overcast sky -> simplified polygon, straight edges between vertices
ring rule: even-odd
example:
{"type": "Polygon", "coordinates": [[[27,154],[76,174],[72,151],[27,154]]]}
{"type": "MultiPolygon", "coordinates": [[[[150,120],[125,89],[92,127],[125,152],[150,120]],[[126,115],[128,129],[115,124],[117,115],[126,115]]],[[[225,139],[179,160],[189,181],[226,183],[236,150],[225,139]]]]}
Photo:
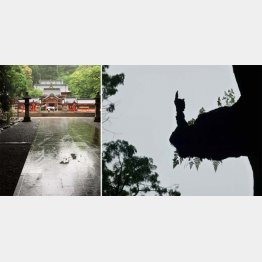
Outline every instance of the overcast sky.
{"type": "Polygon", "coordinates": [[[239,99],[240,94],[233,73],[231,66],[110,66],[108,74],[125,73],[125,81],[124,86],[119,86],[117,94],[109,99],[116,103],[116,110],[110,117],[110,121],[104,122],[103,142],[119,139],[124,139],[137,148],[138,155],[152,157],[159,173],[162,186],[171,186],[175,184],[179,184],[179,191],[184,195],[198,195],[202,196],[221,195],[252,195],[253,180],[251,167],[246,157],[236,158],[227,158],[218,168],[217,172],[215,172],[211,161],[204,160],[197,171],[194,166],[190,171],[189,166],[181,165],[173,169],[172,165],[172,161],[175,148],[169,142],[169,137],[176,127],[174,100],[175,93],[178,89],[180,98],[185,98],[186,106],[185,112],[186,120],[197,117],[200,108],[203,107],[208,111],[217,107],[217,97],[222,97],[225,91],[232,88],[239,99]]]}

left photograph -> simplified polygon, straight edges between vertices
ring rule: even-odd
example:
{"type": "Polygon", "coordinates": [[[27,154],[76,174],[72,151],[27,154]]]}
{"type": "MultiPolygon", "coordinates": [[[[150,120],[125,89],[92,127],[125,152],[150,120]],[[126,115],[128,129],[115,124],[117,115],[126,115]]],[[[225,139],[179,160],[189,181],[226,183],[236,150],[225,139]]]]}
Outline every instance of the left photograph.
{"type": "Polygon", "coordinates": [[[101,176],[100,170],[101,112],[100,100],[101,80],[101,65],[0,65],[0,196],[99,196],[101,176]]]}

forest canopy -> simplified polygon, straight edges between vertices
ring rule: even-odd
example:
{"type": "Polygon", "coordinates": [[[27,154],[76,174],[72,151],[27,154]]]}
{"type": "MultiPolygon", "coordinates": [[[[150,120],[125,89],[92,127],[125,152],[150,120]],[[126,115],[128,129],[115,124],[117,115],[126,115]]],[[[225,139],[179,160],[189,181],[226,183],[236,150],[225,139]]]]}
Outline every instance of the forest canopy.
{"type": "Polygon", "coordinates": [[[100,74],[101,70],[99,65],[90,66],[84,65],[15,65],[0,65],[0,95],[7,95],[11,98],[22,98],[27,90],[31,96],[41,96],[41,92],[34,90],[33,85],[39,83],[40,80],[63,80],[65,84],[68,84],[73,96],[79,97],[94,98],[99,90],[100,88],[100,74]]]}
{"type": "Polygon", "coordinates": [[[88,66],[82,65],[77,68],[72,74],[62,76],[61,79],[63,79],[66,84],[70,87],[70,90],[75,97],[95,98],[97,93],[100,91],[100,82],[101,68],[99,65],[93,66],[88,66]]]}
{"type": "Polygon", "coordinates": [[[34,65],[29,67],[32,69],[32,75],[33,83],[37,83],[41,80],[63,80],[69,87],[72,96],[79,98],[95,98],[97,93],[100,89],[100,79],[101,69],[99,65],[90,66],[88,65],[79,65],[81,66],[75,65],[34,65]]]}
{"type": "Polygon", "coordinates": [[[62,78],[71,74],[78,68],[78,65],[32,65],[28,66],[32,69],[32,75],[33,83],[35,84],[39,83],[39,80],[61,80],[62,78]]]}

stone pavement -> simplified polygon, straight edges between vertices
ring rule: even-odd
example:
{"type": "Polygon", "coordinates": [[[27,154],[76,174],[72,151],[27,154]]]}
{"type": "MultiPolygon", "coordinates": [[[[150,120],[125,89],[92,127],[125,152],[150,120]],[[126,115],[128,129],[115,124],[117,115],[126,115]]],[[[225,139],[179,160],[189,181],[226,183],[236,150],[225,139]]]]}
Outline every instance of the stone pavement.
{"type": "Polygon", "coordinates": [[[35,136],[39,120],[35,120],[27,123],[21,122],[7,129],[3,130],[0,134],[0,196],[9,196],[13,195],[16,186],[18,181],[30,148],[32,142],[35,136]]]}
{"type": "Polygon", "coordinates": [[[27,195],[31,196],[36,195],[62,195],[66,196],[71,195],[81,196],[94,195],[100,195],[100,123],[93,123],[93,118],[53,118],[34,118],[34,121],[40,121],[37,134],[31,148],[15,190],[14,195],[27,195]]]}
{"type": "MultiPolygon", "coordinates": [[[[54,111],[49,112],[45,111],[40,111],[42,112],[30,112],[30,116],[31,118],[34,117],[89,117],[91,119],[93,117],[95,117],[95,113],[83,112],[73,112],[67,111],[69,112],[58,111],[52,112],[54,111]]],[[[24,117],[24,113],[20,113],[19,115],[23,117],[24,117]]]]}

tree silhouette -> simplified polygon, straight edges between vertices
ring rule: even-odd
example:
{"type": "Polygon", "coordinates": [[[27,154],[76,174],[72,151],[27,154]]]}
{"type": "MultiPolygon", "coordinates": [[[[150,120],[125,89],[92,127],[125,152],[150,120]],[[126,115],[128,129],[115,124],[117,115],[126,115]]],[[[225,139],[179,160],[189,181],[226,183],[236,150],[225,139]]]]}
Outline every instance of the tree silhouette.
{"type": "Polygon", "coordinates": [[[262,112],[261,108],[262,66],[233,66],[234,73],[241,95],[239,100],[232,106],[225,106],[199,115],[194,124],[190,125],[185,121],[185,117],[183,112],[185,108],[185,102],[176,95],[175,102],[177,113],[177,127],[170,137],[170,142],[175,146],[180,157],[197,157],[220,161],[225,158],[232,157],[248,156],[251,165],[253,170],[254,182],[254,195],[262,195],[262,168],[261,164],[262,160],[261,147],[261,120],[262,112]]]}
{"type": "Polygon", "coordinates": [[[102,166],[103,172],[103,195],[122,196],[135,196],[139,194],[142,195],[152,191],[158,195],[163,195],[167,194],[171,196],[178,196],[181,194],[176,190],[170,189],[160,186],[160,182],[158,179],[159,175],[154,171],[156,167],[153,163],[152,158],[138,156],[136,155],[137,151],[134,146],[123,140],[116,140],[104,144],[105,148],[103,152],[102,166]]]}
{"type": "Polygon", "coordinates": [[[112,113],[115,109],[115,104],[109,100],[109,98],[117,93],[118,91],[117,87],[124,84],[125,75],[123,73],[114,75],[109,75],[106,70],[110,67],[107,65],[103,65],[102,68],[102,85],[103,111],[103,122],[107,121],[109,119],[108,114],[108,113],[112,113]]]}
{"type": "MultiPolygon", "coordinates": [[[[173,168],[180,164],[185,163],[185,166],[189,166],[191,170],[194,165],[198,171],[201,162],[202,164],[203,159],[196,157],[190,158],[190,157],[185,159],[181,157],[179,157],[179,155],[176,150],[174,153],[173,164],[173,168]]],[[[229,90],[224,92],[224,96],[222,98],[220,97],[219,96],[217,102],[218,106],[218,107],[227,106],[231,106],[236,103],[235,99],[235,95],[233,89],[229,89],[229,90]]],[[[217,171],[219,165],[222,164],[222,161],[218,160],[212,160],[212,162],[215,172],[217,171]]],[[[188,126],[189,125],[193,125],[195,123],[195,119],[193,117],[191,120],[187,121],[188,126]]],[[[205,109],[202,107],[199,111],[199,115],[205,113],[205,109]]]]}

